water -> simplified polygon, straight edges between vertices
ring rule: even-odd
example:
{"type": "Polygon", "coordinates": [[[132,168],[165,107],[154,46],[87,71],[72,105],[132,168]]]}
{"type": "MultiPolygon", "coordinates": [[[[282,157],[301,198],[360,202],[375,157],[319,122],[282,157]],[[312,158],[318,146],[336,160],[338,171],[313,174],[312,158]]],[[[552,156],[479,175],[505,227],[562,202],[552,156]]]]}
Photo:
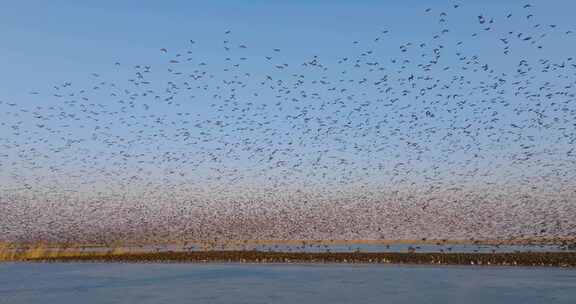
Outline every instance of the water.
{"type": "Polygon", "coordinates": [[[93,303],[294,303],[464,303],[468,304],[483,303],[497,304],[502,303],[576,303],[576,270],[555,268],[461,267],[404,266],[386,265],[286,265],[196,264],[42,264],[0,264],[0,302],[13,304],[26,303],[88,304],[93,303]]]}
{"type": "Polygon", "coordinates": [[[367,252],[407,252],[411,247],[418,252],[430,253],[447,252],[470,253],[476,252],[483,253],[527,252],[570,252],[574,250],[567,250],[555,245],[499,245],[501,246],[487,245],[455,244],[446,245],[422,244],[415,243],[413,244],[406,244],[365,244],[321,245],[304,246],[292,245],[283,245],[273,246],[267,245],[245,246],[248,250],[253,249],[261,251],[279,251],[288,252],[292,251],[297,252],[352,252],[356,251],[367,252]]]}
{"type": "MultiPolygon", "coordinates": [[[[128,252],[153,252],[182,251],[225,250],[249,250],[283,252],[353,252],[357,251],[366,252],[408,252],[412,247],[416,252],[431,253],[449,252],[466,253],[501,253],[524,252],[572,252],[576,251],[575,249],[568,249],[555,245],[497,245],[451,244],[420,244],[416,243],[412,244],[407,243],[385,244],[326,244],[308,243],[304,246],[301,244],[248,244],[226,245],[221,244],[209,247],[205,247],[197,244],[184,246],[180,245],[146,246],[138,247],[124,247],[123,249],[128,252]]],[[[98,247],[84,247],[83,252],[105,252],[110,250],[110,248],[98,247]]],[[[77,251],[77,248],[69,248],[68,251],[77,251]]]]}

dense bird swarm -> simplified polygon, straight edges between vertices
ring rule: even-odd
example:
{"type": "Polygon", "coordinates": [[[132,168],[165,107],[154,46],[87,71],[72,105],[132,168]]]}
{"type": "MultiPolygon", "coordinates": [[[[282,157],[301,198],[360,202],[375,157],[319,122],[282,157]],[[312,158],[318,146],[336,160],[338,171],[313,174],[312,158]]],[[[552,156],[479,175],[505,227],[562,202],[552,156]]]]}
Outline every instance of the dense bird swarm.
{"type": "Polygon", "coordinates": [[[222,33],[222,43],[213,49],[223,55],[219,61],[207,61],[197,49],[202,42],[186,39],[185,49],[157,48],[162,64],[128,65],[118,61],[85,79],[55,84],[51,90],[31,90],[30,97],[34,104],[0,99],[0,239],[9,242],[38,242],[107,243],[126,241],[234,240],[241,239],[521,239],[525,238],[558,239],[576,235],[576,62],[572,57],[560,58],[546,51],[548,39],[574,40],[573,31],[554,24],[539,23],[537,6],[521,5],[514,11],[468,18],[478,31],[462,34],[450,18],[459,14],[459,3],[442,10],[436,7],[422,12],[424,18],[432,18],[437,26],[430,29],[430,36],[398,45],[386,43],[393,31],[379,28],[371,41],[354,41],[342,46],[340,58],[323,58],[320,53],[298,61],[275,46],[255,51],[233,29],[222,33]],[[475,40],[489,41],[481,46],[502,57],[504,64],[493,64],[491,58],[483,58],[475,40]]]}

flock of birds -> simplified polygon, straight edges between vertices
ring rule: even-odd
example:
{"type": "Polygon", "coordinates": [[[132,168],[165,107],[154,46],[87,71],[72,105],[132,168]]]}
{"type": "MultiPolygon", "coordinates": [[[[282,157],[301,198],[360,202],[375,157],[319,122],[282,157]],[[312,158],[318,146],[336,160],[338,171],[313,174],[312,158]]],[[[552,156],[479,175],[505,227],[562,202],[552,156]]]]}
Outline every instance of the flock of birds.
{"type": "Polygon", "coordinates": [[[275,239],[501,239],[532,238],[561,239],[576,234],[576,59],[547,55],[547,39],[573,40],[572,32],[554,24],[539,23],[536,9],[528,4],[502,16],[479,15],[469,20],[478,30],[466,36],[451,34],[457,28],[449,21],[462,7],[455,3],[446,10],[428,9],[423,13],[438,25],[427,38],[395,46],[392,52],[387,41],[393,30],[380,30],[371,41],[353,41],[338,59],[313,55],[298,63],[273,46],[263,57],[250,52],[250,44],[238,41],[234,31],[222,32],[221,61],[205,60],[195,50],[200,42],[189,40],[185,49],[158,48],[163,64],[130,66],[118,61],[108,73],[91,73],[86,85],[79,86],[73,81],[62,82],[45,91],[30,91],[30,97],[39,102],[28,106],[0,97],[0,241],[26,242],[110,243],[120,241],[275,239]],[[490,49],[500,61],[482,57],[479,48],[490,49]],[[523,24],[521,29],[506,29],[511,24],[523,24]],[[492,43],[478,45],[480,38],[492,43]],[[47,107],[41,100],[52,100],[47,107]]]}

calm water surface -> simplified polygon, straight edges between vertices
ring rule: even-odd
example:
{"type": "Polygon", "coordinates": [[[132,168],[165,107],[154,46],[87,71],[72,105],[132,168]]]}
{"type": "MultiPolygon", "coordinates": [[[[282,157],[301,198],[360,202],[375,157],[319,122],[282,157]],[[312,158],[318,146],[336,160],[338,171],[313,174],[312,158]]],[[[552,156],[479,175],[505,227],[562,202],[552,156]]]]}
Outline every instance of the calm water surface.
{"type": "Polygon", "coordinates": [[[398,266],[390,265],[245,265],[237,264],[84,264],[80,263],[40,264],[0,264],[0,303],[53,303],[62,304],[83,303],[296,303],[300,304],[311,303],[490,303],[576,303],[576,269],[547,268],[465,267],[398,266]]]}

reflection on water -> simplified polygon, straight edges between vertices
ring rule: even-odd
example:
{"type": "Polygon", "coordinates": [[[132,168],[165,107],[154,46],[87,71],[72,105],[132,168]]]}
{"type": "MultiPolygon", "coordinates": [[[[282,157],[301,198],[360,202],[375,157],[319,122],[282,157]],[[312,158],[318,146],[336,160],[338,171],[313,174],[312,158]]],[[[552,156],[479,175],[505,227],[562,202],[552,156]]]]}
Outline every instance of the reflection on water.
{"type": "Polygon", "coordinates": [[[576,271],[568,269],[548,268],[460,267],[403,266],[303,265],[261,265],[135,264],[0,264],[0,303],[56,303],[60,304],[77,303],[89,304],[94,303],[322,303],[504,303],[576,303],[576,271]]]}

